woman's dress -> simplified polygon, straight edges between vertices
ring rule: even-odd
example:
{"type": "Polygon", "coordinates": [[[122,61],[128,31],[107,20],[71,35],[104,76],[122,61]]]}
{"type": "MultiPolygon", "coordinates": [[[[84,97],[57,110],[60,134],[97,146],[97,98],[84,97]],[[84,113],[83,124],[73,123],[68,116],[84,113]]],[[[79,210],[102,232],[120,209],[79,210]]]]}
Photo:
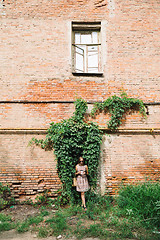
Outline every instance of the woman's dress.
{"type": "Polygon", "coordinates": [[[78,163],[77,168],[77,172],[79,172],[79,171],[83,173],[85,173],[85,175],[78,175],[77,178],[77,183],[76,190],[79,192],[85,192],[89,190],[89,186],[88,181],[86,174],[86,168],[85,164],[84,166],[80,166],[78,163]]]}

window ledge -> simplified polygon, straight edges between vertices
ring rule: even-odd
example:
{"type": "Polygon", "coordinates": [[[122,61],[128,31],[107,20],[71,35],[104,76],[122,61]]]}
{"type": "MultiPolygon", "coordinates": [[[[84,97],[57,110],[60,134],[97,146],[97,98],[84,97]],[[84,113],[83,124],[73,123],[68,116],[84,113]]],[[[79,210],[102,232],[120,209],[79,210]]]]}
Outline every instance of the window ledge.
{"type": "Polygon", "coordinates": [[[95,76],[99,77],[103,77],[103,73],[81,73],[73,72],[71,73],[75,76],[89,76],[93,77],[91,76],[95,77],[95,76]]]}

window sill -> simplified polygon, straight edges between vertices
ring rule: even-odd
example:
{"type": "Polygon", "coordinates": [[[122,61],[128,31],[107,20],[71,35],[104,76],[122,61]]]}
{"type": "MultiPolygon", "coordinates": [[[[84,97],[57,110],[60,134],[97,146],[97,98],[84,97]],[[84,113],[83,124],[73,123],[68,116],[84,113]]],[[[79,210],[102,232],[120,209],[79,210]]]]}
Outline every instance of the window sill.
{"type": "Polygon", "coordinates": [[[103,73],[81,73],[73,72],[71,73],[75,76],[89,76],[93,77],[91,76],[95,77],[95,76],[99,77],[103,77],[103,73]]]}

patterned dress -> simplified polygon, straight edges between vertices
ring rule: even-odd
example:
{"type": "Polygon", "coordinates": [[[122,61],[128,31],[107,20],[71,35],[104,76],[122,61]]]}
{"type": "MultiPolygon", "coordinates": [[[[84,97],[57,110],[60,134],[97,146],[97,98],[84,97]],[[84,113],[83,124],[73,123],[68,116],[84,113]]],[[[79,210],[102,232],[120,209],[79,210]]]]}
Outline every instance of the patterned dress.
{"type": "MultiPolygon", "coordinates": [[[[89,190],[89,186],[88,181],[86,174],[84,175],[78,175],[77,178],[77,183],[76,190],[79,192],[85,192],[89,190]]],[[[85,164],[84,166],[80,166],[78,163],[77,167],[76,165],[78,173],[79,171],[83,173],[86,173],[86,168],[85,164]]]]}

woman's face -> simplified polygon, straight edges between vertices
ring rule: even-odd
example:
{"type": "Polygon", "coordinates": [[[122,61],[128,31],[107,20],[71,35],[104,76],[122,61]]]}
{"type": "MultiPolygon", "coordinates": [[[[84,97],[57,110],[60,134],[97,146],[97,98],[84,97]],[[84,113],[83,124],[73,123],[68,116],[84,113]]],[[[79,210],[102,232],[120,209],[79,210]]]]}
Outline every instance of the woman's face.
{"type": "Polygon", "coordinates": [[[84,161],[82,157],[80,157],[79,160],[79,164],[82,165],[84,164],[84,161]]]}

